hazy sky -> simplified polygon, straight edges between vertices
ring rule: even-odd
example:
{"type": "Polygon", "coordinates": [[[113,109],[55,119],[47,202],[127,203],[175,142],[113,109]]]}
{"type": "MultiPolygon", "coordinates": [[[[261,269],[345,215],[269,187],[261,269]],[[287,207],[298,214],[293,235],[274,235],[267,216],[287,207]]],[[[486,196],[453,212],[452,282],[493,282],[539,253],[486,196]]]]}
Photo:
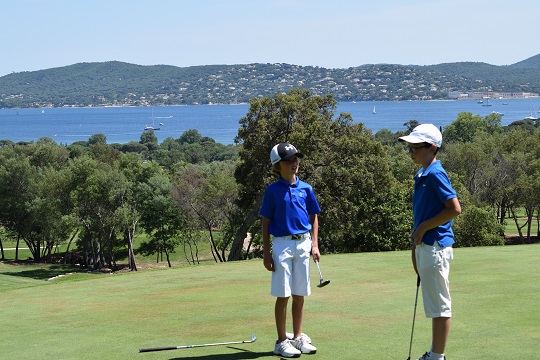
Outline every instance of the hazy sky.
{"type": "Polygon", "coordinates": [[[214,0],[1,0],[0,5],[0,77],[12,72],[29,71],[65,66],[81,62],[100,62],[114,60],[143,65],[167,64],[181,67],[218,64],[277,63],[319,66],[329,68],[344,68],[377,63],[428,65],[447,62],[472,61],[500,65],[509,65],[540,53],[538,31],[535,27],[540,15],[540,1],[534,0],[214,0]]]}

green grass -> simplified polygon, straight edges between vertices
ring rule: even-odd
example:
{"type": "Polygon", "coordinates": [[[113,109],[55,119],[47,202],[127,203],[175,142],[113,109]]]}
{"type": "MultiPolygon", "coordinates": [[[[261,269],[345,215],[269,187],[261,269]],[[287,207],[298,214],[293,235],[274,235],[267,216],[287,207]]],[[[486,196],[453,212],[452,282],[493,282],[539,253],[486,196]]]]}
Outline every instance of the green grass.
{"type": "MultiPolygon", "coordinates": [[[[259,260],[113,274],[77,273],[49,280],[43,280],[60,271],[58,267],[45,270],[43,265],[17,266],[0,262],[0,296],[2,300],[0,353],[2,358],[31,360],[48,359],[142,359],[195,359],[199,360],[236,359],[276,359],[271,354],[276,336],[273,315],[274,299],[269,295],[270,275],[259,260]],[[142,348],[247,340],[253,331],[259,337],[255,343],[248,344],[144,353],[137,353],[142,348]]],[[[317,269],[312,267],[313,293],[306,299],[304,328],[320,351],[314,356],[302,356],[317,359],[406,359],[408,353],[416,283],[408,252],[324,255],[320,264],[325,278],[331,280],[330,286],[320,289],[314,286],[318,281],[317,269]]],[[[533,359],[538,353],[540,315],[536,312],[540,290],[540,274],[538,270],[539,245],[467,248],[456,249],[451,274],[454,318],[447,351],[448,359],[533,359]]],[[[420,295],[416,322],[412,356],[418,357],[430,347],[430,321],[424,317],[420,295]]]]}
{"type": "MultiPolygon", "coordinates": [[[[515,235],[519,234],[515,221],[511,218],[507,218],[505,221],[506,221],[505,232],[507,235],[511,234],[515,235]]],[[[521,229],[523,236],[527,236],[527,229],[526,222],[527,224],[527,219],[523,217],[519,218],[518,219],[518,223],[521,228],[521,229]]],[[[531,232],[531,236],[536,236],[538,228],[537,225],[536,220],[534,217],[532,221],[531,232]]]]}
{"type": "MultiPolygon", "coordinates": [[[[157,255],[145,256],[136,253],[136,263],[139,269],[158,268],[164,268],[168,267],[167,261],[165,255],[157,261],[157,255]]],[[[189,252],[189,248],[186,247],[187,254],[189,261],[186,258],[183,245],[178,245],[174,253],[170,253],[171,262],[173,267],[182,266],[189,266],[191,262],[191,256],[189,252]]],[[[198,245],[199,257],[199,262],[202,264],[215,261],[212,254],[209,241],[199,241],[198,245]]],[[[15,252],[16,242],[5,239],[3,241],[5,260],[15,260],[15,252]]],[[[22,241],[19,245],[18,260],[23,261],[32,258],[32,254],[25,243],[22,241]]],[[[116,263],[127,264],[127,247],[122,247],[122,252],[117,252],[116,263]]],[[[148,241],[147,237],[144,233],[135,237],[134,242],[134,248],[138,249],[142,243],[148,241]]],[[[63,244],[58,246],[53,250],[53,254],[58,254],[63,255],[67,248],[67,244],[63,244]]],[[[76,244],[72,243],[70,249],[76,248],[76,244]]],[[[194,253],[197,250],[193,248],[194,253]]]]}

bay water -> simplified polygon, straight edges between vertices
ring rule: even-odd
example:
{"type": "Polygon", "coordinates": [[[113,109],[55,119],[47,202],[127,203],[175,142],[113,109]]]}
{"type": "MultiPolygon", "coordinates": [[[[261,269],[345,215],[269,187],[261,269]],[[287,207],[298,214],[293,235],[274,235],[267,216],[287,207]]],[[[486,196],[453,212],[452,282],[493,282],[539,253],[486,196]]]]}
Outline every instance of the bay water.
{"type": "MultiPolygon", "coordinates": [[[[138,142],[146,126],[152,126],[161,129],[154,131],[160,143],[168,137],[179,138],[186,130],[195,129],[203,136],[210,137],[223,144],[232,144],[239,128],[239,121],[249,110],[249,104],[237,105],[207,105],[144,107],[47,108],[17,109],[0,109],[0,140],[23,141],[36,141],[42,137],[48,137],[60,144],[68,145],[77,141],[86,141],[90,136],[100,133],[106,135],[107,143],[126,143],[132,141],[138,142]]],[[[503,113],[502,124],[507,125],[516,120],[522,120],[529,116],[540,117],[540,99],[510,99],[490,100],[490,107],[472,100],[446,101],[369,102],[350,102],[338,104],[336,116],[341,112],[347,112],[351,114],[355,123],[361,122],[374,133],[382,129],[388,129],[394,132],[405,129],[404,124],[409,121],[416,120],[421,123],[431,123],[443,127],[453,122],[460,112],[470,112],[474,115],[486,116],[492,112],[503,113]]]]}

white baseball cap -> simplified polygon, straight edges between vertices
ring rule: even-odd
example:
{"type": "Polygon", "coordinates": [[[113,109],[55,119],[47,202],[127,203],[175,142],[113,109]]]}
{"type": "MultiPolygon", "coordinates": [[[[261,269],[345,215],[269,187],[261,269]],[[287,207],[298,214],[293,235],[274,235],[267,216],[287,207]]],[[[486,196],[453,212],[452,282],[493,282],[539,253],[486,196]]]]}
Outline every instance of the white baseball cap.
{"type": "Polygon", "coordinates": [[[440,148],[442,144],[442,135],[439,129],[435,125],[431,124],[421,124],[414,128],[412,132],[409,135],[400,137],[399,140],[404,141],[410,143],[427,143],[435,145],[440,148]]]}
{"type": "Polygon", "coordinates": [[[272,165],[273,165],[281,161],[286,161],[290,159],[295,155],[302,159],[305,156],[297,150],[292,144],[286,143],[281,143],[276,145],[272,149],[270,153],[270,158],[272,165]]]}

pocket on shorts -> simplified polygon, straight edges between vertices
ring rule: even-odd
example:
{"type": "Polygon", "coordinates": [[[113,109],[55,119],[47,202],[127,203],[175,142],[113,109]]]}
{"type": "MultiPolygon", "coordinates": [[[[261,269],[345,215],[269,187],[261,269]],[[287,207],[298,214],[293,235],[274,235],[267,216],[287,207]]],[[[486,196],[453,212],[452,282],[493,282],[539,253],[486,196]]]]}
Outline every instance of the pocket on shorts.
{"type": "Polygon", "coordinates": [[[310,257],[312,246],[311,238],[309,236],[301,242],[298,247],[304,251],[304,253],[300,256],[306,257],[310,257]]]}
{"type": "Polygon", "coordinates": [[[452,248],[441,248],[438,246],[433,246],[425,244],[416,247],[417,259],[417,263],[419,270],[432,269],[434,268],[439,269],[444,268],[448,268],[452,257],[452,248]]]}
{"type": "Polygon", "coordinates": [[[452,247],[441,248],[438,246],[433,248],[434,254],[433,256],[434,260],[434,266],[447,278],[448,276],[450,265],[453,259],[453,251],[452,247]]]}

